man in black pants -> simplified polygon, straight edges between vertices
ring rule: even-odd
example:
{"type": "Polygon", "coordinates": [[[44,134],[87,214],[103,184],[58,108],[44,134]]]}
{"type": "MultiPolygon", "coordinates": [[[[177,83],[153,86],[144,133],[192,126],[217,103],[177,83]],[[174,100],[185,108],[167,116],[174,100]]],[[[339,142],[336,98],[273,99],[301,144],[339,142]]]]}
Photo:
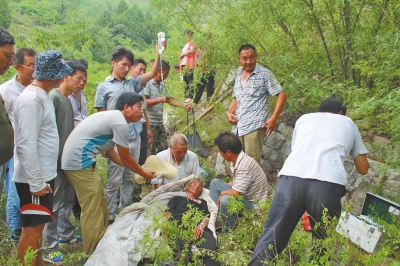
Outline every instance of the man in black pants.
{"type": "Polygon", "coordinates": [[[364,145],[356,124],[349,118],[345,116],[346,110],[341,101],[335,98],[327,98],[320,105],[317,112],[303,115],[297,120],[293,134],[291,152],[279,174],[279,179],[276,185],[276,191],[261,234],[249,265],[254,266],[263,265],[272,260],[284,250],[300,218],[306,210],[311,217],[310,221],[312,228],[317,222],[321,224],[311,232],[314,239],[323,239],[327,237],[322,220],[324,209],[327,209],[327,215],[332,218],[341,216],[341,199],[346,193],[347,178],[343,163],[349,153],[353,159],[354,165],[357,172],[363,175],[367,173],[369,166],[366,155],[367,151],[364,145]]]}

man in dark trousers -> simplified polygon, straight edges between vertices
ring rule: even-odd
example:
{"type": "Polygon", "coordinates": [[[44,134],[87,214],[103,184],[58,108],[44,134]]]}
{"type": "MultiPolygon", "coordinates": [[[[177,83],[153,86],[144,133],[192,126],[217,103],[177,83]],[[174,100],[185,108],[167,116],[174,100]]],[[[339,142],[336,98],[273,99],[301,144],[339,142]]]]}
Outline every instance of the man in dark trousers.
{"type": "Polygon", "coordinates": [[[267,216],[263,231],[259,239],[250,264],[251,266],[264,265],[282,252],[286,246],[299,220],[306,210],[310,217],[310,221],[313,228],[317,222],[322,224],[312,231],[313,238],[322,239],[327,236],[322,223],[323,210],[327,209],[327,216],[339,218],[341,211],[341,199],[346,193],[347,178],[343,163],[349,153],[353,159],[356,170],[363,175],[367,173],[369,166],[366,156],[367,152],[356,124],[349,118],[345,116],[346,110],[341,101],[335,98],[327,98],[320,105],[317,112],[303,115],[297,120],[293,134],[291,152],[279,174],[279,179],[276,185],[276,191],[267,216]]]}

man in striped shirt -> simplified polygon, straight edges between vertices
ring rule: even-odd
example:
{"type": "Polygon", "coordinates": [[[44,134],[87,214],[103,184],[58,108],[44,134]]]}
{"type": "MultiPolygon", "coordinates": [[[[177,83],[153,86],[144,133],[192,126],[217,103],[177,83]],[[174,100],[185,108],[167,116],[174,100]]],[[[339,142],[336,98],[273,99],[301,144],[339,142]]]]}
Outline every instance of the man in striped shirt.
{"type": "Polygon", "coordinates": [[[247,209],[252,209],[256,206],[257,202],[266,198],[268,185],[266,176],[259,164],[254,159],[243,152],[241,143],[239,137],[229,132],[219,133],[215,140],[215,144],[218,146],[219,152],[225,160],[231,162],[231,168],[233,175],[233,181],[227,183],[217,178],[212,180],[210,187],[210,197],[218,206],[222,215],[222,231],[229,234],[229,229],[235,227],[238,218],[236,213],[230,214],[227,210],[227,206],[229,202],[229,198],[233,196],[243,196],[242,202],[247,209]]]}
{"type": "Polygon", "coordinates": [[[232,132],[238,135],[242,144],[245,153],[256,160],[260,165],[261,161],[261,149],[263,145],[265,135],[269,135],[273,130],[279,115],[285,103],[286,95],[280,85],[271,71],[257,64],[257,57],[256,48],[250,44],[246,44],[239,47],[238,51],[239,55],[238,58],[242,65],[238,70],[236,74],[232,101],[226,116],[233,127],[232,132]],[[273,96],[278,95],[274,112],[270,118],[268,118],[268,94],[273,96]]]}

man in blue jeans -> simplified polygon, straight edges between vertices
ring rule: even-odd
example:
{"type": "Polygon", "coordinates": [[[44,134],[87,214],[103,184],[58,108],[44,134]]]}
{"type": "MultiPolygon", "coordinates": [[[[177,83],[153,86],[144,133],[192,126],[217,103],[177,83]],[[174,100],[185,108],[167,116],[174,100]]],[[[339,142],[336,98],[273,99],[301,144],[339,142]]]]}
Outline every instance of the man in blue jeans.
{"type": "Polygon", "coordinates": [[[241,143],[239,137],[229,132],[219,133],[215,140],[215,143],[218,147],[220,155],[227,161],[231,162],[231,168],[233,175],[233,181],[227,183],[217,178],[212,180],[210,187],[210,197],[218,206],[222,215],[222,229],[224,233],[229,233],[229,230],[235,228],[238,217],[236,213],[231,214],[226,210],[229,202],[229,198],[242,195],[243,197],[242,201],[247,209],[253,209],[257,202],[266,198],[268,185],[266,176],[259,164],[254,159],[243,152],[241,143]]]}
{"type": "Polygon", "coordinates": [[[317,112],[303,115],[297,120],[293,134],[291,152],[279,174],[279,179],[276,185],[276,191],[261,234],[249,265],[253,266],[264,265],[271,261],[284,250],[299,220],[305,211],[311,216],[310,223],[313,228],[318,223],[322,224],[312,231],[313,238],[322,239],[327,236],[322,222],[323,210],[327,209],[327,216],[339,218],[341,211],[341,199],[346,193],[347,178],[343,163],[349,153],[353,159],[356,171],[363,175],[367,173],[369,166],[366,156],[367,152],[357,127],[351,119],[345,116],[346,110],[341,101],[332,97],[324,100],[319,107],[317,112]]]}

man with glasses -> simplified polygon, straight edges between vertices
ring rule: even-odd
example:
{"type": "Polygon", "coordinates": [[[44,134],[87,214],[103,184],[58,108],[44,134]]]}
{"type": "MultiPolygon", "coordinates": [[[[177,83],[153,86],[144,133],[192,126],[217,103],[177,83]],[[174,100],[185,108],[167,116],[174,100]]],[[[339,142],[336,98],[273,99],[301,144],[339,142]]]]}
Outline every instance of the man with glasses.
{"type": "MultiPolygon", "coordinates": [[[[35,57],[37,53],[33,49],[27,48],[19,48],[16,52],[13,58],[14,67],[18,73],[10,80],[1,85],[0,86],[0,93],[4,101],[6,111],[13,126],[14,124],[14,104],[20,94],[33,80],[32,74],[33,75],[35,68],[35,57]]],[[[14,158],[11,158],[6,165],[8,169],[6,176],[6,182],[7,201],[6,210],[6,221],[10,239],[17,241],[19,240],[21,234],[20,207],[20,201],[16,190],[15,183],[11,180],[14,170],[14,158]]]]}

